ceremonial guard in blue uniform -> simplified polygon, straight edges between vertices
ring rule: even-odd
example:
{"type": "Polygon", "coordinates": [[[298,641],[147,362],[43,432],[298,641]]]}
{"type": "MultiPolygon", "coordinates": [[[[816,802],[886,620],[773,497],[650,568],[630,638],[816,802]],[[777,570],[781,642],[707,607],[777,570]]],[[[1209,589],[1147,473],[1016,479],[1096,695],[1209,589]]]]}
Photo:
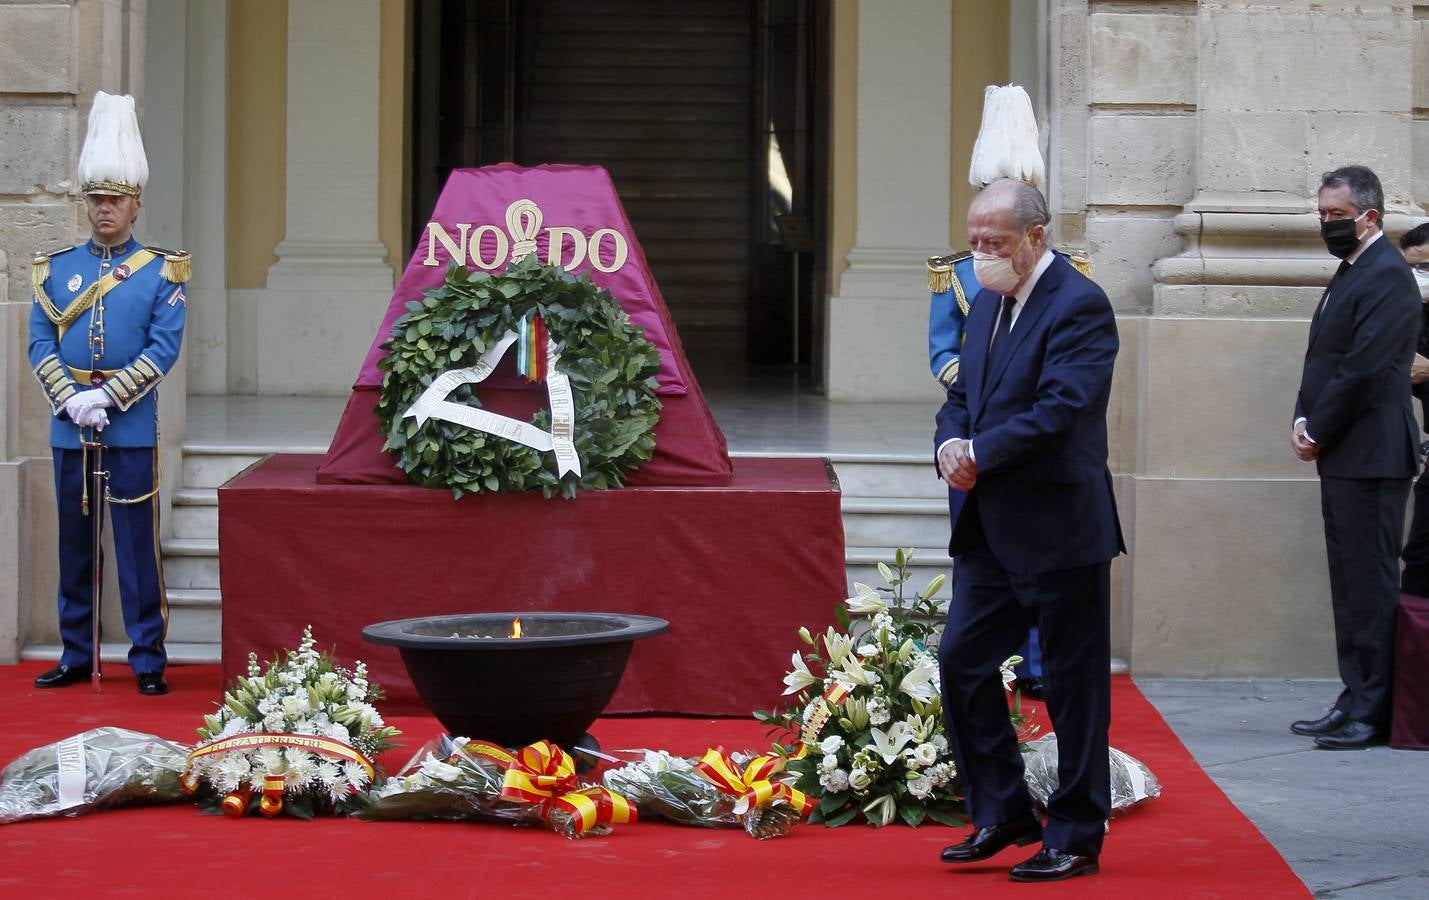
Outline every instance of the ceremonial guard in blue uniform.
{"type": "Polygon", "coordinates": [[[97,93],[78,170],[93,236],[85,244],[36,255],[31,269],[35,299],[30,318],[29,360],[52,410],[51,438],[59,519],[59,625],[64,650],[58,666],[35,679],[36,687],[59,687],[89,679],[94,663],[93,623],[96,576],[95,518],[109,508],[123,617],[131,646],[127,657],[142,694],[165,694],[167,608],[158,548],[158,386],[179,356],[187,309],[185,287],[190,268],[189,254],[143,246],[131,236],[148,170],[131,97],[97,93]],[[103,461],[105,496],[94,496],[90,486],[97,457],[103,461]]]}

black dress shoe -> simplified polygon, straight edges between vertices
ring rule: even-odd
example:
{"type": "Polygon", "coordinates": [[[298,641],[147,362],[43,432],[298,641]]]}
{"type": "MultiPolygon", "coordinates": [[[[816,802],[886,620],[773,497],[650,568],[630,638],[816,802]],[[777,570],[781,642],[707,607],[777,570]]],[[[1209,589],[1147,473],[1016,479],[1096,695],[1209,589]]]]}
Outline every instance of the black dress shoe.
{"type": "Polygon", "coordinates": [[[1038,882],[1057,881],[1080,875],[1095,875],[1099,870],[1097,857],[1067,852],[1044,846],[1038,853],[1031,858],[1012,867],[1009,873],[1011,880],[1022,882],[1038,882]]]}
{"type": "Polygon", "coordinates": [[[1349,721],[1347,713],[1337,708],[1332,708],[1327,714],[1316,720],[1304,720],[1293,722],[1290,727],[1291,731],[1296,734],[1308,736],[1317,736],[1330,734],[1336,732],[1349,721]]]}
{"type": "Polygon", "coordinates": [[[979,828],[961,843],[945,848],[940,857],[943,862],[957,863],[978,861],[989,858],[1011,845],[1024,846],[1040,840],[1042,836],[1042,827],[1036,819],[979,828]]]}
{"type": "Polygon", "coordinates": [[[1015,685],[1016,690],[1024,697],[1037,700],[1045,700],[1045,694],[1043,682],[1040,677],[1031,677],[1027,678],[1018,678],[1015,685]]]}
{"type": "Polygon", "coordinates": [[[1368,723],[1348,720],[1338,731],[1315,738],[1315,746],[1322,749],[1339,750],[1349,750],[1362,749],[1387,743],[1387,734],[1368,723]]]}
{"type": "Polygon", "coordinates": [[[89,680],[91,673],[88,667],[74,667],[60,664],[36,677],[33,685],[37,688],[54,688],[63,687],[89,680]]]}
{"type": "Polygon", "coordinates": [[[151,672],[137,674],[137,689],[140,694],[153,696],[167,694],[169,689],[165,678],[162,672],[151,672]]]}

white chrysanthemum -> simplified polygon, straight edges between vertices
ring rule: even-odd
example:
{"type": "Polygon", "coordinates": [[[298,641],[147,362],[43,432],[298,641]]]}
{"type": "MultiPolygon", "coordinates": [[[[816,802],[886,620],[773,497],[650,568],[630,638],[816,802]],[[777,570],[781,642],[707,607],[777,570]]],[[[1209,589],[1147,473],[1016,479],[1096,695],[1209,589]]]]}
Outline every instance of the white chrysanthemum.
{"type": "Polygon", "coordinates": [[[349,783],[359,789],[368,783],[368,776],[364,768],[358,763],[354,761],[348,761],[343,764],[343,778],[349,783]]]}
{"type": "Polygon", "coordinates": [[[277,775],[286,773],[286,764],[283,752],[279,747],[265,747],[257,750],[257,764],[263,773],[277,775]]]}
{"type": "Polygon", "coordinates": [[[317,772],[316,759],[308,752],[297,749],[289,749],[286,754],[286,760],[288,767],[287,778],[290,789],[295,787],[301,790],[309,786],[315,777],[317,772]]]}
{"type": "Polygon", "coordinates": [[[246,754],[241,752],[231,752],[224,755],[218,767],[220,772],[225,776],[226,780],[234,784],[240,784],[247,779],[252,770],[250,761],[246,754]]]}
{"type": "Polygon", "coordinates": [[[316,779],[325,786],[329,787],[341,778],[341,770],[336,764],[329,760],[323,760],[317,764],[316,779]]]}
{"type": "Polygon", "coordinates": [[[820,750],[825,754],[836,754],[845,744],[844,738],[838,735],[832,735],[823,739],[820,744],[820,750]]]}
{"type": "Polygon", "coordinates": [[[820,776],[819,783],[828,793],[840,793],[848,790],[850,786],[849,774],[840,768],[820,776]]]}
{"type": "Polygon", "coordinates": [[[821,771],[825,773],[831,772],[839,767],[839,760],[837,756],[833,754],[823,755],[821,762],[821,771]]]}

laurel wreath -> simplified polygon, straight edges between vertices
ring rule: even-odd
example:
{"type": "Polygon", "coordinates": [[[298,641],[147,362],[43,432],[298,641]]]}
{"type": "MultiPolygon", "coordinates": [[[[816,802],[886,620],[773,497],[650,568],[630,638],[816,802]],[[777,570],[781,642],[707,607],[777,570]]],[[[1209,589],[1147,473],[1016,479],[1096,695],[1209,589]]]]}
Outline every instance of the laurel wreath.
{"type": "MultiPolygon", "coordinates": [[[[621,487],[625,473],[650,460],[655,444],[652,432],[662,407],[656,393],[660,355],[607,289],[555,266],[542,265],[531,255],[496,275],[451,264],[442,285],[425,291],[422,301],[410,300],[383,347],[388,353],[379,363],[384,375],[376,411],[385,439],[384,449],[397,454],[397,465],[419,486],[449,488],[457,499],[465,493],[542,491],[544,495],[574,497],[578,490],[621,487]],[[554,455],[434,417],[421,424],[402,415],[441,372],[474,365],[480,356],[533,310],[542,316],[560,357],[556,368],[569,377],[575,408],[574,445],[581,461],[582,475],[558,476],[554,455]]],[[[480,408],[479,384],[459,387],[446,399],[480,408]]],[[[535,427],[550,430],[550,410],[540,409],[530,420],[535,427]]]]}

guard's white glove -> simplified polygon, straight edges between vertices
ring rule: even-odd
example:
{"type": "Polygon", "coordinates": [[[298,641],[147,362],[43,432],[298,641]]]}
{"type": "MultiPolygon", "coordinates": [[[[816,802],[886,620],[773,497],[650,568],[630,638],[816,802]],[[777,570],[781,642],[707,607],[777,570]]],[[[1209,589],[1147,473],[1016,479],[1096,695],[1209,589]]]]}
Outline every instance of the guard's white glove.
{"type": "MultiPolygon", "coordinates": [[[[108,393],[99,388],[92,388],[77,393],[71,400],[79,405],[81,411],[92,408],[106,408],[112,406],[114,402],[108,393]]],[[[68,402],[65,408],[69,408],[68,402]]]]}
{"type": "Polygon", "coordinates": [[[74,422],[81,427],[86,427],[101,431],[109,424],[107,413],[102,407],[95,406],[81,411],[74,422]]]}
{"type": "Polygon", "coordinates": [[[67,399],[64,405],[64,410],[68,418],[72,421],[77,423],[79,416],[86,408],[79,398],[81,397],[83,392],[79,392],[67,399]]]}

